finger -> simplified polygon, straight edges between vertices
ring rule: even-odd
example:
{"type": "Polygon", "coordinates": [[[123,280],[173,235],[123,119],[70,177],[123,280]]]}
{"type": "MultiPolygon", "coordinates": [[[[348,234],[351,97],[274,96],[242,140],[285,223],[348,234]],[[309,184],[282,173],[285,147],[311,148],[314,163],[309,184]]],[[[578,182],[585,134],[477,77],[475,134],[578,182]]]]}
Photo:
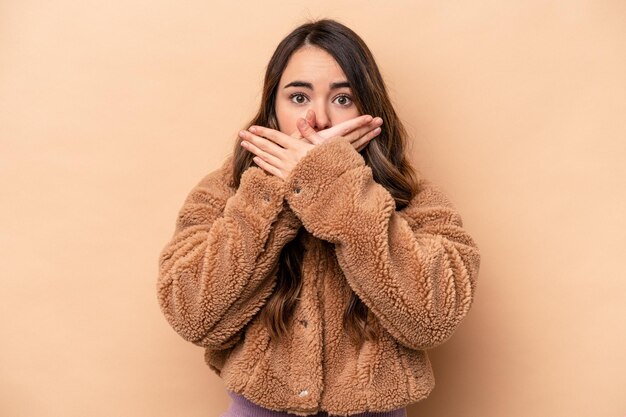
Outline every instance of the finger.
{"type": "Polygon", "coordinates": [[[367,125],[348,133],[350,134],[343,136],[351,142],[357,141],[363,137],[373,132],[377,132],[373,135],[375,136],[381,132],[381,128],[379,127],[372,129],[372,126],[367,125]]]}
{"type": "Polygon", "coordinates": [[[312,143],[306,138],[302,137],[302,136],[299,130],[296,131],[290,135],[292,137],[299,140],[308,143],[312,143]]]}
{"type": "Polygon", "coordinates": [[[258,137],[248,132],[245,132],[242,138],[243,140],[239,143],[243,148],[275,166],[279,167],[281,164],[280,150],[281,148],[266,139],[258,137]],[[269,152],[266,147],[271,147],[269,152]]]}
{"type": "Polygon", "coordinates": [[[307,112],[306,119],[309,125],[311,125],[313,128],[316,124],[316,117],[315,112],[311,109],[310,108],[307,112]]]}
{"type": "Polygon", "coordinates": [[[256,155],[253,159],[258,166],[268,172],[283,179],[285,178],[281,170],[279,169],[275,166],[267,162],[260,157],[256,155]]]}
{"type": "Polygon", "coordinates": [[[373,119],[368,123],[360,128],[361,130],[362,128],[361,132],[368,132],[374,130],[379,127],[383,124],[383,122],[382,118],[378,117],[377,117],[373,119]]]}
{"type": "Polygon", "coordinates": [[[323,131],[319,132],[324,138],[329,138],[335,136],[345,136],[355,129],[365,125],[373,120],[372,115],[362,115],[355,118],[347,120],[332,127],[323,131]]]}
{"type": "Polygon", "coordinates": [[[250,137],[251,142],[257,146],[271,153],[270,146],[270,142],[283,148],[287,148],[289,143],[293,138],[288,135],[277,130],[262,126],[254,125],[245,131],[250,137]]]}
{"type": "MultiPolygon", "coordinates": [[[[306,113],[304,118],[308,124],[312,127],[316,126],[315,125],[315,114],[313,110],[309,109],[306,113]]],[[[307,141],[307,139],[302,137],[302,135],[300,131],[300,129],[297,129],[289,136],[307,141]]]]}
{"type": "Polygon", "coordinates": [[[297,122],[297,126],[299,130],[303,137],[303,138],[307,139],[310,143],[315,144],[319,143],[323,140],[318,133],[314,130],[312,126],[307,123],[306,119],[299,118],[297,122]]]}
{"type": "Polygon", "coordinates": [[[369,142],[381,133],[381,128],[379,127],[375,129],[371,131],[361,138],[352,143],[355,147],[357,150],[359,152],[366,147],[369,142]]]}
{"type": "MultiPolygon", "coordinates": [[[[305,118],[310,126],[313,127],[315,126],[315,114],[313,110],[309,109],[306,114],[305,118]]],[[[293,132],[289,135],[292,137],[310,143],[308,139],[307,138],[303,138],[301,133],[299,129],[295,129],[297,130],[293,132]]]]}

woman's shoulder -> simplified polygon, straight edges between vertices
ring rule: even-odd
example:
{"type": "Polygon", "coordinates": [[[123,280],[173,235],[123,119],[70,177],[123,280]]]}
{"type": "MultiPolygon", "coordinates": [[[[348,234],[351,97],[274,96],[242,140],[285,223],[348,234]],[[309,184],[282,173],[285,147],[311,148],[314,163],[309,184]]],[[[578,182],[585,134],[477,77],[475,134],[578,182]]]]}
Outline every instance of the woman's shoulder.
{"type": "Polygon", "coordinates": [[[431,206],[434,205],[445,206],[454,208],[454,205],[448,195],[448,191],[445,187],[429,177],[423,175],[423,174],[418,177],[417,184],[417,191],[414,195],[409,206],[414,207],[427,205],[431,206]]]}
{"type": "Polygon", "coordinates": [[[436,181],[422,175],[418,181],[418,191],[411,199],[410,203],[399,212],[410,224],[414,228],[420,227],[437,222],[442,222],[446,224],[455,224],[461,226],[463,225],[463,220],[454,201],[450,198],[446,187],[436,181]]]}
{"type": "Polygon", "coordinates": [[[217,166],[200,177],[190,191],[186,199],[186,203],[202,203],[224,201],[234,194],[236,190],[234,189],[232,181],[233,156],[230,154],[222,159],[217,166]]]}
{"type": "Polygon", "coordinates": [[[197,185],[201,187],[212,187],[219,186],[230,189],[234,188],[233,177],[233,171],[234,155],[230,154],[222,158],[217,167],[205,174],[199,181],[197,185]]]}

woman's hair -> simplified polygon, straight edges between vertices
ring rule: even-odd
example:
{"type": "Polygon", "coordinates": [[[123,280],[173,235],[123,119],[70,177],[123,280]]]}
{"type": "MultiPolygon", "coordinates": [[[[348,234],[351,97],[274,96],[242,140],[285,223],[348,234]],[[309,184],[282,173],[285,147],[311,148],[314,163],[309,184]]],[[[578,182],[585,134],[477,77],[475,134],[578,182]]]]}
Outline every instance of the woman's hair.
{"type": "MultiPolygon", "coordinates": [[[[387,189],[395,200],[397,210],[406,206],[417,191],[417,176],[406,156],[407,134],[391,103],[383,80],[373,56],[363,40],[353,31],[344,25],[332,19],[321,19],[303,24],[295,29],[280,42],[267,65],[260,108],[248,126],[259,125],[279,130],[275,110],[275,103],[279,81],[291,55],[303,46],[316,46],[329,53],[343,70],[352,89],[353,101],[360,113],[381,117],[383,121],[381,133],[361,150],[361,154],[372,171],[374,180],[387,189]]],[[[275,290],[260,313],[263,321],[274,338],[282,337],[287,331],[287,323],[295,308],[302,286],[301,275],[303,248],[299,235],[281,249],[275,290]]],[[[350,301],[343,315],[343,325],[349,336],[358,344],[365,338],[371,340],[379,336],[378,324],[373,316],[368,319],[369,309],[353,291],[350,301]]],[[[254,154],[240,146],[237,138],[233,154],[233,185],[238,188],[242,174],[249,166],[257,166],[252,159],[254,154]]]]}

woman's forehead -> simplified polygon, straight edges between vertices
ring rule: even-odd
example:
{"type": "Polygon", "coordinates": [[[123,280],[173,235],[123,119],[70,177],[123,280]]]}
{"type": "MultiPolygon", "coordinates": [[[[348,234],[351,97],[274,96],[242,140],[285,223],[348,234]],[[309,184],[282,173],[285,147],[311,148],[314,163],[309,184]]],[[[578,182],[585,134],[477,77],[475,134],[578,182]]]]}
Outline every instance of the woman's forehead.
{"type": "Polygon", "coordinates": [[[331,83],[346,81],[345,74],[339,65],[333,57],[325,51],[319,48],[305,48],[297,51],[292,55],[282,75],[280,84],[281,88],[291,83],[299,81],[313,84],[314,88],[330,88],[331,83]]]}

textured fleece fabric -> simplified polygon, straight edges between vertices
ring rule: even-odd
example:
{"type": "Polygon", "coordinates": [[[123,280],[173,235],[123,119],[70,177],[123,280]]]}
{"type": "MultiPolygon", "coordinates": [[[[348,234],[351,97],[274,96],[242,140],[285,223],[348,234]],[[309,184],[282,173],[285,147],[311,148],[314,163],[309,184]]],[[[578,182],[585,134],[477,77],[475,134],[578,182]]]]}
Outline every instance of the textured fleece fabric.
{"type": "MultiPolygon", "coordinates": [[[[284,411],[276,411],[264,408],[252,402],[240,394],[228,390],[228,394],[232,401],[229,407],[220,417],[294,417],[297,415],[284,411]]],[[[395,410],[384,412],[365,412],[351,415],[350,417],[407,417],[406,407],[402,407],[395,410]]],[[[323,410],[310,417],[336,417],[335,415],[329,414],[323,410]]]]}
{"type": "Polygon", "coordinates": [[[364,412],[393,410],[428,397],[436,383],[427,351],[448,340],[467,314],[473,302],[480,262],[478,245],[463,227],[461,216],[443,191],[426,178],[419,178],[419,191],[407,207],[397,211],[392,195],[373,179],[372,170],[348,140],[336,136],[310,149],[284,180],[254,166],[244,172],[236,190],[232,183],[233,155],[228,156],[219,168],[207,174],[191,189],[178,214],[174,234],[159,255],[158,303],[169,324],[184,339],[205,349],[204,362],[224,381],[226,388],[265,408],[306,416],[322,411],[343,416],[364,412]],[[294,315],[288,324],[289,337],[279,343],[260,322],[258,313],[274,290],[280,250],[295,237],[302,226],[306,230],[297,237],[304,245],[302,277],[303,286],[294,315]],[[353,290],[374,314],[367,324],[381,328],[381,339],[355,346],[342,327],[342,317],[353,290]]]}

